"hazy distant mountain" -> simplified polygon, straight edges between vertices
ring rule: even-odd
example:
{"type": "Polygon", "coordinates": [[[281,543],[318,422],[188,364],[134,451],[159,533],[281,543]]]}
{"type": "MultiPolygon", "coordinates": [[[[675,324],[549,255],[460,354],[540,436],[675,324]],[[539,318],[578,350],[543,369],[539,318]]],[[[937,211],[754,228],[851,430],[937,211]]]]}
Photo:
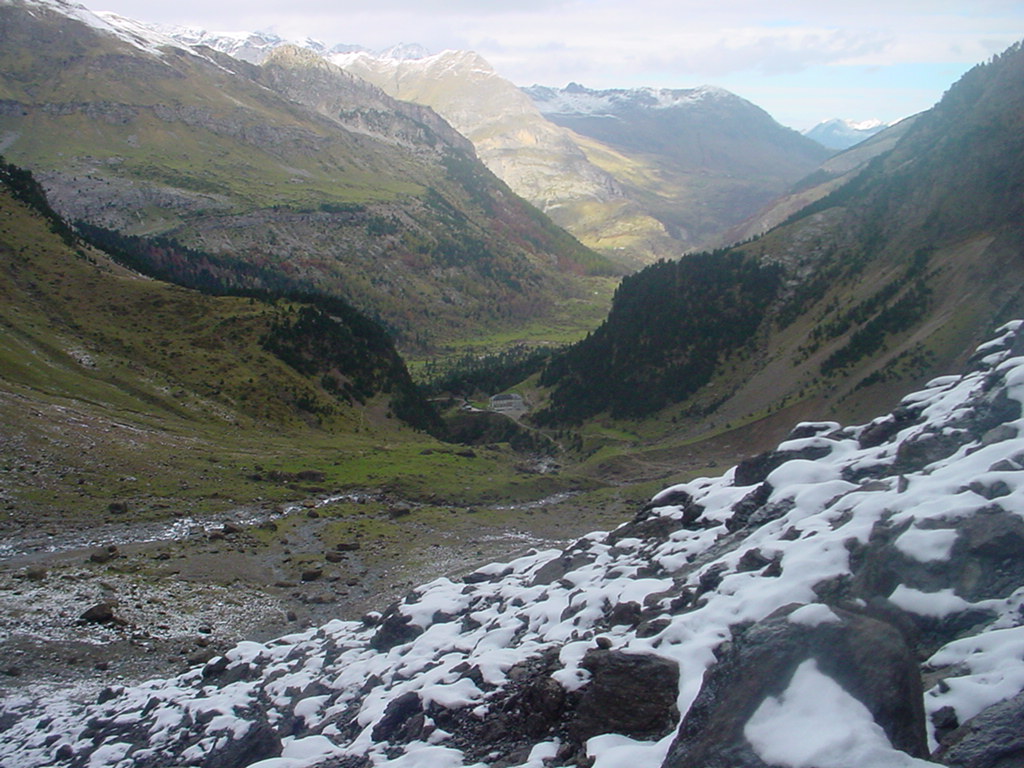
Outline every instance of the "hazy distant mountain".
{"type": "Polygon", "coordinates": [[[526,90],[545,117],[558,124],[622,150],[662,157],[685,172],[699,172],[744,177],[762,182],[791,182],[818,165],[827,155],[819,146],[777,123],[768,113],[746,100],[724,89],[711,86],[677,90],[645,88],[594,91],[575,84],[562,89],[534,86],[526,90]]]}
{"type": "Polygon", "coordinates": [[[524,92],[502,77],[479,55],[468,51],[447,51],[421,59],[402,59],[362,52],[331,55],[331,61],[400,99],[430,106],[473,143],[480,159],[518,194],[528,199],[587,244],[608,253],[610,257],[633,267],[657,257],[675,255],[680,249],[660,223],[628,196],[615,176],[592,162],[574,135],[545,119],[524,92]]]}
{"type": "Polygon", "coordinates": [[[912,116],[884,129],[825,160],[817,170],[798,182],[785,193],[777,198],[741,224],[728,232],[724,242],[731,243],[741,242],[760,235],[781,223],[808,205],[824,197],[850,181],[866,168],[871,160],[891,150],[913,124],[918,116],[912,116]]]}
{"type": "Polygon", "coordinates": [[[491,170],[586,243],[628,264],[647,262],[716,243],[725,230],[746,218],[787,186],[815,168],[828,153],[817,144],[779,126],[761,110],[728,92],[710,88],[680,91],[593,92],[575,85],[563,90],[535,87],[521,91],[498,75],[483,58],[472,52],[448,51],[428,58],[401,61],[359,52],[332,56],[331,61],[375,84],[397,98],[429,105],[475,144],[478,154],[491,170]],[[620,131],[603,133],[593,126],[616,110],[615,121],[620,131]]]}
{"type": "Polygon", "coordinates": [[[818,144],[778,124],[764,110],[726,90],[709,86],[677,90],[644,88],[594,91],[573,83],[562,90],[537,86],[525,89],[545,117],[585,138],[593,160],[617,175],[629,195],[641,201],[681,243],[691,247],[706,247],[718,244],[725,233],[800,178],[814,170],[830,153],[818,144]],[[630,159],[632,167],[624,167],[615,161],[622,157],[630,159]],[[602,155],[593,142],[615,155],[602,155]]]}
{"type": "Polygon", "coordinates": [[[875,119],[863,121],[856,121],[840,119],[830,119],[822,122],[810,129],[803,132],[805,136],[814,140],[826,147],[839,150],[846,149],[853,146],[878,133],[888,127],[885,123],[875,119]]]}
{"type": "MultiPolygon", "coordinates": [[[[291,45],[307,49],[323,56],[338,53],[364,52],[390,59],[417,59],[429,56],[430,52],[421,45],[400,43],[382,50],[374,51],[360,45],[342,43],[331,45],[309,37],[301,40],[286,39],[270,31],[242,32],[221,32],[207,30],[203,28],[175,25],[150,24],[142,22],[141,26],[189,46],[205,46],[239,59],[256,64],[262,63],[272,50],[283,45],[291,45]]],[[[97,16],[116,22],[123,17],[105,12],[97,12],[97,16]]]]}
{"type": "MultiPolygon", "coordinates": [[[[560,90],[536,86],[523,92],[496,72],[486,60],[471,51],[448,51],[432,55],[421,46],[401,44],[377,53],[358,46],[328,44],[311,40],[295,42],[400,99],[429,106],[472,141],[480,159],[518,194],[531,201],[583,242],[629,268],[697,248],[717,245],[727,232],[811,170],[827,155],[819,145],[779,126],[761,110],[722,89],[591,91],[575,85],[560,90]],[[606,119],[613,114],[624,131],[606,137],[585,126],[578,118],[606,119]]],[[[257,63],[285,41],[268,34],[217,35],[185,29],[166,29],[167,33],[189,44],[200,44],[257,63]]]]}

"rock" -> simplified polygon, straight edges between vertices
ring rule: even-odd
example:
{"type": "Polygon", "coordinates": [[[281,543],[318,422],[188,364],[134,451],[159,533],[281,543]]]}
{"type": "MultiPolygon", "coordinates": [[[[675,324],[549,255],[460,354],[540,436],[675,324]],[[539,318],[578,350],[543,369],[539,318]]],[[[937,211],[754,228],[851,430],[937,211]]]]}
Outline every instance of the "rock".
{"type": "MultiPolygon", "coordinates": [[[[642,507],[631,523],[641,523],[646,520],[653,519],[671,520],[671,517],[652,516],[654,510],[667,507],[678,507],[683,513],[680,521],[681,527],[692,528],[705,509],[694,502],[692,496],[687,492],[677,488],[673,488],[657,495],[650,501],[642,507]]],[[[631,534],[642,538],[642,533],[631,534]]],[[[629,528],[629,524],[618,529],[629,528]]]]}
{"type": "Polygon", "coordinates": [[[126,502],[113,502],[108,505],[108,512],[115,514],[124,514],[128,512],[128,506],[126,502]]]}
{"type": "Polygon", "coordinates": [[[951,706],[944,706],[933,712],[930,719],[934,729],[936,739],[942,744],[948,743],[947,737],[959,728],[960,724],[955,711],[951,706]]]}
{"type": "Polygon", "coordinates": [[[84,624],[102,624],[115,622],[116,618],[113,608],[113,604],[108,601],[102,601],[88,608],[79,618],[78,622],[84,624]]]}
{"type": "Polygon", "coordinates": [[[654,509],[670,506],[675,506],[683,508],[692,503],[693,499],[692,495],[685,491],[678,488],[673,488],[658,494],[642,508],[640,514],[642,515],[654,509]]]}
{"type": "Polygon", "coordinates": [[[725,563],[719,563],[710,567],[700,574],[698,581],[698,593],[701,594],[717,589],[729,567],[725,563]]]}
{"type": "Polygon", "coordinates": [[[47,569],[45,567],[36,565],[37,566],[31,566],[26,569],[23,577],[30,581],[44,581],[48,573],[47,569]]]}
{"type": "Polygon", "coordinates": [[[989,500],[993,500],[1010,494],[1013,490],[1003,480],[997,480],[988,484],[977,481],[973,481],[968,486],[969,490],[989,500]]]}
{"type": "Polygon", "coordinates": [[[335,550],[339,552],[346,552],[355,551],[359,550],[361,545],[357,542],[342,542],[335,545],[335,550]]]}
{"type": "Polygon", "coordinates": [[[118,557],[120,553],[116,545],[111,544],[104,548],[95,550],[89,556],[90,561],[95,563],[102,564],[108,562],[113,559],[118,557]]]}
{"type": "Polygon", "coordinates": [[[226,671],[230,663],[229,659],[225,656],[222,655],[214,657],[203,666],[202,673],[203,678],[211,678],[220,676],[226,671]]]}
{"type": "Polygon", "coordinates": [[[397,518],[409,515],[412,511],[409,505],[400,503],[391,505],[388,510],[388,513],[391,518],[397,518]]]}
{"type": "Polygon", "coordinates": [[[691,509],[697,510],[692,519],[687,520],[684,512],[684,518],[680,519],[666,516],[654,516],[626,523],[608,534],[606,541],[609,545],[614,545],[626,538],[637,538],[647,541],[666,541],[673,532],[690,526],[697,518],[702,510],[698,505],[692,505],[691,509]]]}
{"type": "Polygon", "coordinates": [[[73,747],[69,744],[65,743],[58,748],[54,754],[55,760],[59,762],[70,762],[75,755],[73,747]]]}
{"type": "Polygon", "coordinates": [[[105,688],[101,690],[97,697],[97,704],[101,705],[118,697],[123,693],[124,689],[122,688],[105,687],[105,688]]]}
{"type": "Polygon", "coordinates": [[[404,743],[412,740],[418,736],[422,730],[424,723],[424,715],[422,703],[418,694],[414,692],[407,692],[390,701],[387,706],[383,715],[371,732],[372,739],[377,742],[388,741],[395,743],[404,743]]]}
{"type": "Polygon", "coordinates": [[[273,728],[264,719],[251,724],[244,734],[236,738],[229,738],[226,744],[214,749],[203,757],[202,768],[236,768],[279,756],[283,748],[281,740],[273,728]]]}
{"type": "Polygon", "coordinates": [[[677,664],[670,660],[650,654],[635,654],[612,650],[592,649],[587,652],[581,664],[593,677],[582,690],[582,694],[569,725],[569,731],[580,743],[602,733],[618,733],[637,739],[653,740],[662,737],[672,729],[678,717],[676,702],[678,696],[679,672],[677,664]]]}
{"type": "Polygon", "coordinates": [[[861,449],[875,447],[889,440],[902,430],[917,423],[920,418],[920,410],[902,406],[895,409],[890,415],[875,421],[863,428],[858,439],[861,449]]]}
{"type": "Polygon", "coordinates": [[[746,551],[741,557],[736,567],[736,572],[745,572],[759,570],[769,565],[773,561],[763,555],[760,549],[756,548],[746,551]]]}
{"type": "Polygon", "coordinates": [[[520,708],[524,715],[523,729],[528,736],[538,738],[550,733],[554,726],[560,721],[566,705],[566,691],[558,682],[549,676],[542,676],[535,679],[523,690],[519,700],[520,708]]]}
{"type": "Polygon", "coordinates": [[[244,530],[242,527],[234,523],[230,522],[225,522],[222,527],[222,533],[226,535],[231,535],[240,533],[244,530]]]}
{"type": "Polygon", "coordinates": [[[942,739],[942,745],[932,758],[952,768],[1020,768],[1024,763],[1024,692],[1010,699],[1005,700],[986,709],[942,739]]]}
{"type": "Polygon", "coordinates": [[[610,626],[622,625],[635,626],[640,623],[642,608],[640,604],[636,602],[631,601],[629,602],[616,604],[609,612],[607,618],[610,626]]]}
{"type": "Polygon", "coordinates": [[[827,446],[810,446],[796,450],[769,451],[752,458],[745,459],[736,466],[734,477],[734,486],[747,486],[764,482],[770,473],[786,462],[799,459],[810,460],[818,459],[830,454],[832,449],[827,446]]]}
{"type": "Polygon", "coordinates": [[[1001,424],[991,429],[984,434],[981,439],[981,445],[986,446],[1012,439],[1018,436],[1018,432],[1017,428],[1008,424],[1001,424]]]}
{"type": "Polygon", "coordinates": [[[923,563],[903,553],[894,543],[907,527],[892,528],[884,523],[876,525],[866,546],[850,554],[854,575],[852,588],[854,596],[869,600],[876,597],[888,597],[899,584],[929,593],[950,589],[969,602],[1006,597],[1024,582],[1024,559],[1019,555],[1024,549],[1024,520],[994,504],[957,523],[957,534],[948,559],[923,563]]]}
{"type": "Polygon", "coordinates": [[[816,436],[820,434],[833,432],[839,428],[839,424],[835,422],[802,422],[792,429],[785,439],[786,442],[816,436]]]}
{"type": "Polygon", "coordinates": [[[395,609],[390,609],[381,621],[376,632],[370,641],[370,646],[377,651],[385,652],[398,645],[409,642],[419,636],[423,630],[411,624],[411,617],[401,614],[395,609]]]}
{"type": "Polygon", "coordinates": [[[768,482],[762,482],[753,490],[747,494],[731,508],[732,516],[726,520],[726,528],[730,531],[735,531],[745,527],[753,514],[759,509],[766,504],[774,489],[768,482]]]}
{"type": "Polygon", "coordinates": [[[323,568],[310,568],[302,571],[301,576],[301,580],[304,582],[314,581],[320,579],[323,574],[323,568]]]}
{"type": "Polygon", "coordinates": [[[552,583],[563,577],[567,573],[590,563],[596,558],[592,552],[574,552],[567,550],[559,556],[547,562],[536,571],[530,586],[547,585],[552,583]]]}
{"type": "Polygon", "coordinates": [[[744,726],[766,698],[779,696],[787,687],[799,665],[813,658],[820,672],[829,677],[866,707],[894,747],[918,758],[927,755],[920,673],[914,656],[899,632],[888,624],[832,607],[835,620],[814,621],[791,621],[789,617],[798,607],[789,605],[746,630],[722,655],[722,659],[705,674],[702,688],[681,725],[662,768],[766,768],[744,735],[744,726]]]}
{"type": "Polygon", "coordinates": [[[949,434],[945,433],[925,432],[902,442],[898,447],[893,468],[896,472],[903,473],[917,472],[932,463],[951,456],[962,445],[970,440],[970,435],[966,432],[949,434]]]}

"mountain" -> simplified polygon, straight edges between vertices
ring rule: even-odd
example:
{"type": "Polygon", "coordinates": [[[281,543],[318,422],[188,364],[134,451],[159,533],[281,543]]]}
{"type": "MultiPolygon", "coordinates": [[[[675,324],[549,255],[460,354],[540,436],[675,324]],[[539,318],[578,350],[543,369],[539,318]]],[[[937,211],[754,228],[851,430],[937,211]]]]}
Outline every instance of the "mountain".
{"type": "Polygon", "coordinates": [[[5,527],[17,522],[36,529],[55,516],[60,527],[100,518],[111,503],[131,506],[135,520],[147,519],[172,504],[178,510],[228,503],[230,498],[277,498],[280,492],[250,479],[253,455],[262,455],[269,440],[299,443],[286,450],[297,459],[322,440],[330,443],[332,456],[358,433],[394,435],[412,431],[397,422],[439,432],[440,422],[414,385],[388,334],[376,323],[336,298],[232,289],[217,280],[220,261],[164,242],[150,245],[168,262],[181,265],[177,273],[202,276],[207,294],[144,276],[134,268],[152,266],[122,247],[115,258],[80,237],[49,208],[42,190],[29,173],[5,162],[0,166],[0,328],[0,405],[6,436],[0,449],[4,470],[5,527]]]}
{"type": "MultiPolygon", "coordinates": [[[[742,426],[753,431],[779,429],[786,413],[812,419],[835,413],[857,416],[963,359],[984,334],[1008,318],[1024,312],[1024,270],[1018,257],[1024,241],[1019,190],[1024,180],[1024,151],[1019,126],[1024,94],[1024,53],[1017,45],[993,61],[970,71],[930,110],[892,136],[896,141],[845,178],[844,182],[756,240],[725,251],[648,268],[622,282],[605,325],[550,364],[541,381],[552,387],[549,408],[537,415],[543,423],[579,423],[601,413],[633,417],[659,412],[689,425],[689,438],[713,436],[742,426]],[[608,384],[617,380],[639,383],[626,392],[608,384]]],[[[870,141],[888,142],[883,132],[870,141]]]]}
{"type": "Polygon", "coordinates": [[[590,161],[575,136],[548,121],[522,91],[500,75],[477,53],[466,51],[447,51],[428,57],[412,59],[358,52],[331,55],[331,62],[372,83],[398,99],[430,106],[472,142],[481,160],[514,191],[529,200],[588,245],[631,267],[660,255],[671,255],[679,249],[659,222],[647,214],[624,193],[617,178],[590,161]]]}
{"type": "Polygon", "coordinates": [[[847,149],[873,136],[886,128],[886,124],[874,119],[863,121],[856,121],[836,118],[824,121],[803,132],[805,136],[816,141],[827,148],[839,150],[847,149]]]}
{"type": "Polygon", "coordinates": [[[616,531],[591,533],[563,550],[530,551],[513,561],[484,566],[456,580],[440,576],[363,621],[335,621],[264,642],[244,642],[175,678],[107,687],[94,699],[76,703],[64,691],[3,701],[0,756],[21,768],[56,764],[145,768],[169,764],[315,766],[559,765],[763,768],[767,766],[1010,766],[1022,750],[1024,596],[1024,503],[1020,492],[1023,323],[1016,321],[978,349],[966,374],[940,377],[903,400],[894,412],[853,428],[829,422],[800,423],[775,450],[745,460],[723,474],[665,488],[616,531]]]}
{"type": "Polygon", "coordinates": [[[545,118],[631,161],[632,169],[620,166],[617,160],[599,147],[584,147],[592,161],[617,176],[632,198],[639,200],[674,237],[691,249],[719,245],[724,231],[742,221],[795,182],[815,169],[830,153],[821,146],[778,124],[764,110],[721,88],[707,86],[680,90],[644,88],[594,91],[573,83],[562,90],[537,86],[526,89],[545,118]]]}
{"type": "Polygon", "coordinates": [[[33,3],[17,1],[0,6],[6,38],[0,57],[0,135],[6,156],[37,173],[55,207],[66,217],[130,234],[167,236],[199,251],[227,255],[294,277],[311,290],[341,297],[382,320],[406,348],[424,348],[483,327],[498,328],[546,315],[583,293],[575,276],[611,270],[607,261],[586,249],[509,190],[477,161],[470,144],[426,108],[399,102],[298,47],[277,48],[258,67],[205,48],[192,49],[130,20],[109,16],[104,20],[62,0],[33,3]]]}
{"type": "MultiPolygon", "coordinates": [[[[269,31],[245,32],[238,33],[216,32],[197,27],[153,24],[142,22],[142,26],[160,35],[165,36],[189,47],[204,46],[252,64],[260,64],[276,48],[284,46],[300,47],[325,57],[334,54],[362,52],[388,59],[420,59],[431,55],[427,49],[417,44],[400,43],[380,51],[374,52],[360,45],[346,44],[336,44],[329,47],[324,42],[310,38],[303,40],[289,40],[269,31]]],[[[108,12],[97,12],[97,16],[116,24],[125,22],[122,16],[108,12]]]]}
{"type": "Polygon", "coordinates": [[[721,90],[596,92],[573,86],[565,90],[537,87],[521,90],[499,76],[480,55],[468,51],[450,51],[417,60],[396,60],[361,52],[333,55],[330,60],[400,99],[429,105],[472,141],[480,157],[500,177],[587,244],[631,267],[718,241],[724,228],[738,223],[791,183],[813,170],[829,153],[816,144],[780,127],[758,108],[721,90]],[[594,104],[602,104],[604,118],[621,125],[622,131],[602,134],[586,127],[595,121],[594,104]],[[684,148],[702,142],[711,150],[695,155],[684,148]],[[690,96],[714,91],[718,96],[706,103],[690,96]],[[623,141],[623,135],[636,135],[637,141],[623,141]],[[616,103],[614,118],[606,106],[616,103]]]}
{"type": "Polygon", "coordinates": [[[914,122],[917,116],[912,116],[882,130],[825,160],[818,169],[796,183],[784,194],[776,198],[750,218],[727,233],[722,242],[737,243],[757,237],[783,222],[810,204],[819,200],[847,183],[868,167],[871,160],[890,151],[914,122]]]}

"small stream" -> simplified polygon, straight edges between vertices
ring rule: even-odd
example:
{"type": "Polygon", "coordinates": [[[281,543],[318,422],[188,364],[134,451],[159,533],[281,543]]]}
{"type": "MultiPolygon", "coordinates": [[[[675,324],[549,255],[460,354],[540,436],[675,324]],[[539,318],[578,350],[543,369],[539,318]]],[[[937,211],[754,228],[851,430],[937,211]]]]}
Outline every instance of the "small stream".
{"type": "MultiPolygon", "coordinates": [[[[108,547],[181,540],[223,528],[228,523],[242,527],[256,526],[298,512],[342,502],[363,503],[370,501],[386,501],[393,504],[404,504],[414,509],[420,504],[402,500],[376,492],[355,491],[318,498],[311,507],[308,501],[273,507],[242,507],[227,512],[201,517],[188,516],[165,521],[108,523],[84,530],[70,530],[59,532],[34,531],[8,536],[0,543],[0,562],[17,559],[30,560],[56,554],[108,547]]],[[[538,500],[511,504],[491,505],[486,508],[502,511],[519,511],[536,509],[563,502],[579,492],[561,492],[538,500]]]]}

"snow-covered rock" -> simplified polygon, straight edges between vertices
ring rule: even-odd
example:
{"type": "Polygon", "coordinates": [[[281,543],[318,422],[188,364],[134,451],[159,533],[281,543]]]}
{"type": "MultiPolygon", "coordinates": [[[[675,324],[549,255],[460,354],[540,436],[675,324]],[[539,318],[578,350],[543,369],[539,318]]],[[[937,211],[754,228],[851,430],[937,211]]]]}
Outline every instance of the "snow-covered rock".
{"type": "MultiPolygon", "coordinates": [[[[263,768],[330,766],[441,767],[477,764],[538,767],[593,759],[595,768],[659,764],[688,749],[686,721],[710,700],[701,687],[781,621],[790,663],[780,665],[780,679],[748,687],[733,731],[751,762],[786,766],[927,765],[928,761],[899,750],[916,741],[896,735],[926,728],[927,751],[954,732],[964,745],[945,754],[983,749],[985,722],[1006,730],[1005,702],[1024,691],[1024,419],[1024,323],[1015,322],[978,350],[968,374],[938,378],[905,399],[894,413],[857,428],[825,423],[800,425],[777,450],[725,473],[665,489],[618,531],[588,535],[565,551],[531,552],[511,562],[486,566],[460,583],[443,577],[415,589],[404,601],[365,623],[337,622],[265,643],[243,642],[224,657],[178,677],[105,692],[95,704],[7,698],[0,713],[0,763],[25,768],[55,764],[75,766],[254,765],[263,768]],[[599,683],[605,658],[627,668],[678,670],[678,684],[650,718],[683,716],[684,729],[635,728],[622,719],[601,719],[600,686],[621,693],[625,685],[599,683]],[[847,667],[821,644],[861,637],[885,637],[886,656],[922,659],[923,696],[908,685],[880,695],[872,640],[855,641],[857,664],[847,667]],[[800,740],[801,724],[813,715],[813,743],[800,740]]],[[[700,754],[713,765],[715,744],[700,754]]]]}

